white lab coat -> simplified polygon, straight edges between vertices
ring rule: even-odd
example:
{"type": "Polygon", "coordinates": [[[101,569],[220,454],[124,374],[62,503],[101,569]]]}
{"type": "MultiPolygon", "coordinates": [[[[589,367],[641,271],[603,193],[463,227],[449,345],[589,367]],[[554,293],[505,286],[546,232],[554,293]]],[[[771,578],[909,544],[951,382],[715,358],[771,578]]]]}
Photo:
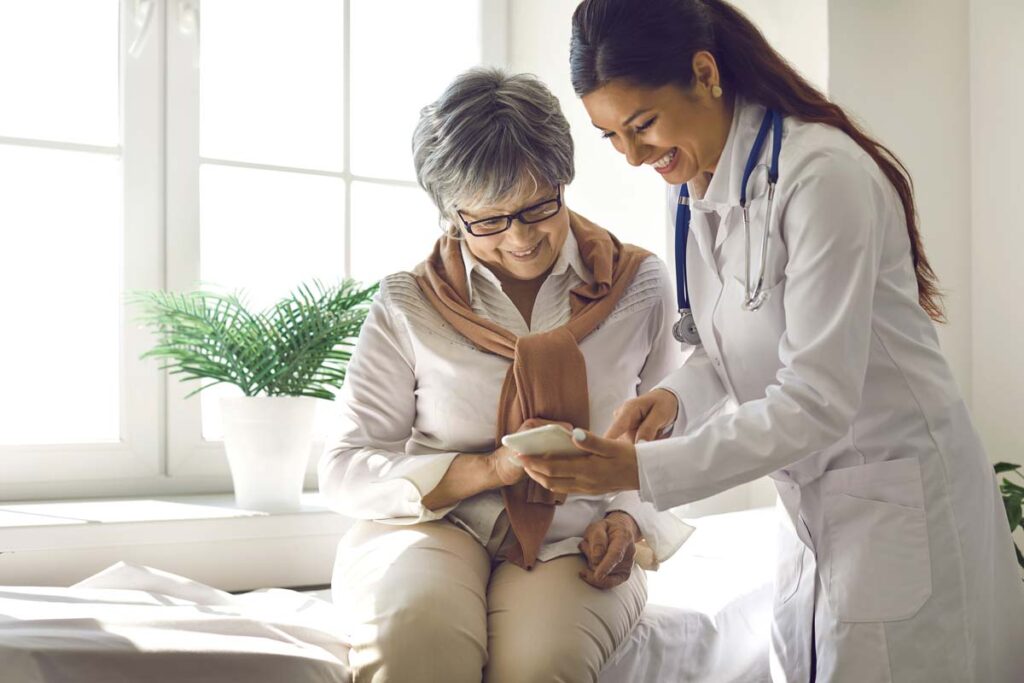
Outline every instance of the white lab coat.
{"type": "MultiPolygon", "coordinates": [[[[687,257],[691,301],[703,342],[663,384],[681,398],[674,438],[638,445],[642,497],[662,509],[694,501],[767,474],[775,480],[780,498],[780,544],[775,591],[771,668],[775,681],[862,681],[1024,682],[1024,593],[992,470],[939,346],[933,325],[919,305],[904,215],[898,196],[873,160],[838,129],[786,118],[766,275],[769,298],[756,313],[743,310],[744,233],[739,198],[742,171],[765,109],[739,101],[723,156],[703,198],[691,184],[692,218],[687,257]]],[[[751,260],[756,273],[763,228],[769,143],[751,180],[751,260]]]]}

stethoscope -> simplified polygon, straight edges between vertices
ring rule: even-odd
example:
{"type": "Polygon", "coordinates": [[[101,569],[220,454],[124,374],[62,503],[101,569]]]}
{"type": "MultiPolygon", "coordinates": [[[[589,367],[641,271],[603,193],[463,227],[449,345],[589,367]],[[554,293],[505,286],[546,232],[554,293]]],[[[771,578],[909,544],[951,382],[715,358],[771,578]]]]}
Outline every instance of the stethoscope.
{"type": "MultiPolygon", "coordinates": [[[[770,108],[765,114],[745,166],[740,193],[740,204],[743,218],[745,239],[744,299],[741,306],[748,311],[755,311],[759,309],[769,294],[763,289],[768,250],[772,208],[778,173],[778,167],[782,138],[783,116],[770,108]],[[749,209],[747,205],[747,188],[749,179],[759,159],[770,128],[772,132],[772,153],[768,176],[768,193],[758,275],[751,287],[750,268],[751,253],[749,209]]],[[[691,213],[688,188],[685,182],[679,191],[675,225],[675,259],[677,298],[680,318],[673,327],[673,334],[677,341],[693,345],[701,344],[700,335],[696,326],[690,303],[686,275],[686,253],[691,213]]]]}

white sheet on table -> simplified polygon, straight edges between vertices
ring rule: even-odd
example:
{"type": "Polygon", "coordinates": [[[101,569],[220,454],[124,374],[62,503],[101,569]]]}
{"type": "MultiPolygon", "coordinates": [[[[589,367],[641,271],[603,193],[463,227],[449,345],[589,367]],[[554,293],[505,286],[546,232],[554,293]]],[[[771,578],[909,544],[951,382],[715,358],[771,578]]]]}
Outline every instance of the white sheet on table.
{"type": "MultiPolygon", "coordinates": [[[[5,683],[165,683],[340,683],[349,681],[346,640],[333,605],[310,594],[275,588],[236,596],[178,576],[145,567],[120,563],[70,588],[0,587],[0,678],[5,683]]],[[[768,680],[768,655],[775,531],[774,510],[762,509],[692,519],[696,530],[678,554],[648,575],[649,603],[634,633],[614,654],[599,683],[728,682],[757,683],[768,680]]]]}
{"type": "Polygon", "coordinates": [[[272,589],[235,596],[181,577],[144,567],[120,563],[70,588],[0,587],[0,678],[6,683],[165,683],[346,683],[350,680],[344,634],[340,631],[333,606],[298,592],[272,589]]]}
{"type": "Polygon", "coordinates": [[[600,683],[659,683],[663,681],[695,683],[759,683],[769,681],[768,654],[775,556],[776,518],[773,507],[686,520],[697,529],[680,550],[657,571],[648,573],[649,599],[640,621],[630,638],[620,646],[600,676],[600,683]]]}

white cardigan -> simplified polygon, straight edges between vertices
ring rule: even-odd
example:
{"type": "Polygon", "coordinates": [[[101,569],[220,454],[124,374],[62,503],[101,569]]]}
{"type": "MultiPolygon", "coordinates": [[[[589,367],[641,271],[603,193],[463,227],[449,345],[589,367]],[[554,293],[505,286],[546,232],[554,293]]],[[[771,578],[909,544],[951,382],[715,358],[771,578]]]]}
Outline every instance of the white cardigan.
{"type": "MultiPolygon", "coordinates": [[[[424,507],[421,498],[435,488],[458,453],[488,453],[493,447],[499,394],[510,360],[479,350],[442,320],[423,296],[410,272],[400,272],[385,278],[364,325],[337,404],[333,433],[320,464],[320,488],[332,508],[350,517],[401,525],[448,518],[486,544],[503,507],[499,490],[488,491],[434,512],[424,507]]],[[[587,363],[592,430],[601,434],[610,424],[613,411],[626,400],[648,390],[679,364],[679,348],[672,338],[673,289],[665,266],[656,256],[646,259],[611,315],[579,345],[587,363]]],[[[569,290],[593,278],[580,259],[577,243],[570,232],[552,271],[538,293],[529,328],[495,276],[463,247],[463,260],[469,274],[471,304],[476,312],[519,335],[550,330],[566,323],[570,315],[569,290]]],[[[612,495],[571,497],[557,509],[538,559],[545,560],[578,552],[577,545],[587,525],[612,510],[624,510],[635,518],[659,562],[674,553],[692,530],[670,513],[659,513],[635,491],[612,495]]]]}

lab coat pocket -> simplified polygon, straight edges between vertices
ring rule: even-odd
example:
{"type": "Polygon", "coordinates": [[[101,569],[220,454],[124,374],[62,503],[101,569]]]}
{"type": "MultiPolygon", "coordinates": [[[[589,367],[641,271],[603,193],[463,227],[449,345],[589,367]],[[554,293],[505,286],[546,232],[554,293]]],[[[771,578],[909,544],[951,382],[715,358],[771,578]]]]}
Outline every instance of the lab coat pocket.
{"type": "Polygon", "coordinates": [[[928,534],[919,464],[916,457],[870,464],[827,472],[823,477],[824,495],[823,505],[828,558],[823,576],[830,605],[838,620],[848,622],[875,622],[907,619],[917,613],[931,595],[932,587],[928,534]]]}

